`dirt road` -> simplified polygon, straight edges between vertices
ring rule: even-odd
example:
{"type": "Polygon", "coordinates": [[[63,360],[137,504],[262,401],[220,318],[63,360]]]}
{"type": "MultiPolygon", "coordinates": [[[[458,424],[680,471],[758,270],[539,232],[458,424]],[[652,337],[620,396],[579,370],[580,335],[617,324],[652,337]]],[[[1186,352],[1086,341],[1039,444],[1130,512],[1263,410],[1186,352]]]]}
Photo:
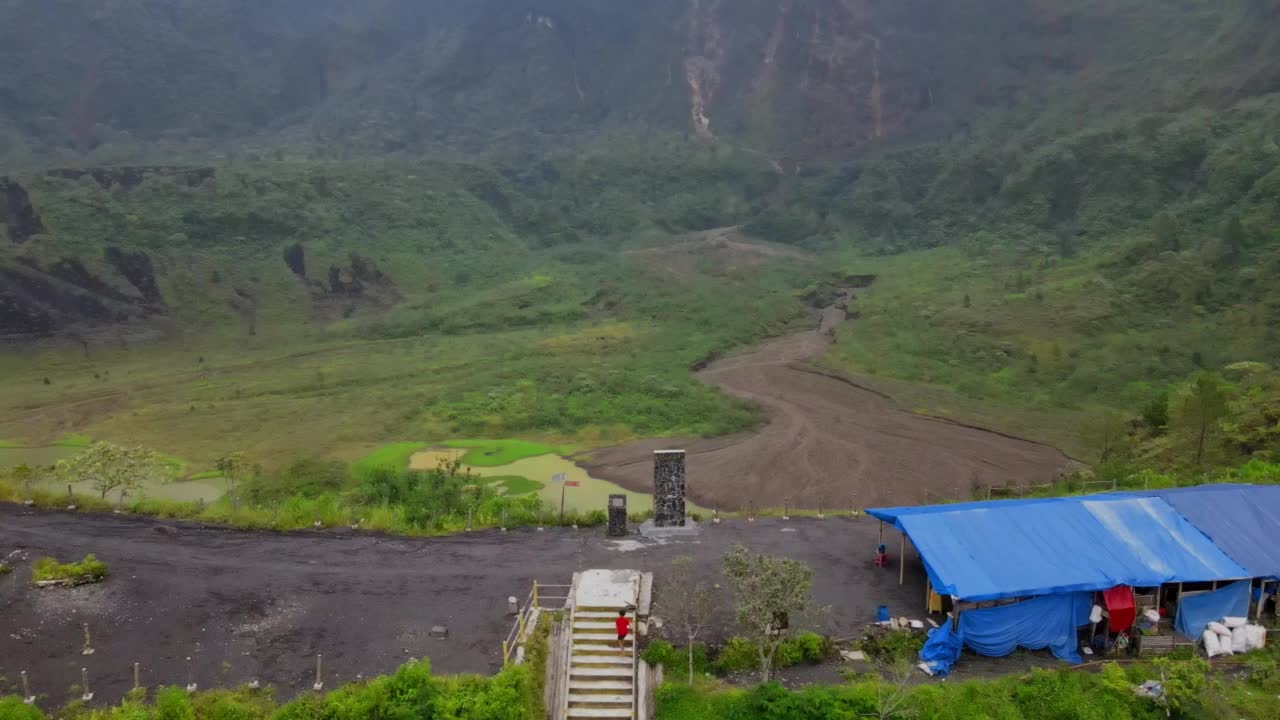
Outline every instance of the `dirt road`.
{"type": "MultiPolygon", "coordinates": [[[[730,521],[705,527],[701,537],[661,545],[639,540],[607,541],[602,529],[482,532],[432,540],[321,532],[286,535],[163,523],[141,518],[29,511],[0,503],[0,559],[20,547],[27,560],[16,560],[15,572],[0,577],[0,679],[0,695],[14,690],[20,670],[28,670],[45,709],[65,703],[82,667],[88,668],[96,702],[115,702],[131,685],[131,663],[140,662],[145,685],[187,684],[186,657],[201,688],[224,687],[255,679],[278,686],[285,698],[311,687],[316,653],[323,653],[326,687],[390,671],[410,657],[429,657],[438,671],[491,673],[500,667],[500,645],[510,628],[506,597],[526,597],[533,579],[548,584],[569,583],[575,571],[591,568],[624,568],[656,572],[654,613],[661,614],[664,571],[677,554],[693,554],[704,573],[717,578],[719,559],[732,543],[804,561],[816,570],[816,600],[832,608],[825,629],[837,636],[854,636],[874,617],[875,605],[887,604],[897,613],[919,617],[924,598],[923,573],[909,550],[906,586],[898,587],[896,569],[875,569],[869,561],[878,536],[878,522],[868,519],[730,521]],[[112,574],[104,584],[68,589],[34,589],[29,585],[31,561],[45,554],[66,561],[91,552],[108,564],[112,574]],[[90,623],[95,654],[81,656],[84,622],[90,623]],[[432,625],[448,626],[448,640],[431,639],[432,625]],[[177,527],[176,534],[157,532],[157,527],[177,527]]],[[[885,537],[896,546],[896,532],[885,537]]]]}
{"type": "Polygon", "coordinates": [[[830,344],[829,330],[846,319],[839,305],[824,310],[817,330],[777,338],[751,350],[716,361],[696,374],[700,379],[738,397],[754,401],[767,409],[771,421],[761,432],[711,439],[688,438],[639,441],[595,451],[579,461],[591,474],[635,491],[652,491],[652,450],[671,447],[687,449],[687,491],[691,499],[704,507],[741,510],[749,507],[837,507],[913,504],[967,496],[973,486],[1049,482],[1074,462],[1052,447],[901,411],[888,398],[803,367],[803,362],[820,356],[830,344]]]}

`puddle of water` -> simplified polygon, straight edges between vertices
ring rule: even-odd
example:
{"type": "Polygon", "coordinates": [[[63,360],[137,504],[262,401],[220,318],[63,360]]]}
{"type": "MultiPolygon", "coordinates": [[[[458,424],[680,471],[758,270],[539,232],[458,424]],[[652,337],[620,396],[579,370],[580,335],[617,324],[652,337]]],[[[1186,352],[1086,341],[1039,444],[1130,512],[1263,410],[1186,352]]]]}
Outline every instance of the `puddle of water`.
{"type": "Polygon", "coordinates": [[[0,447],[0,471],[5,471],[24,464],[34,467],[54,465],[58,460],[69,458],[80,452],[81,448],[53,446],[45,447],[0,447]]]}
{"type": "MultiPolygon", "coordinates": [[[[202,500],[206,503],[212,503],[223,496],[229,488],[229,482],[224,478],[194,480],[165,483],[145,483],[139,488],[129,491],[129,497],[135,499],[146,497],[183,502],[194,502],[202,500]]],[[[98,491],[93,488],[91,481],[70,483],[73,493],[87,495],[96,495],[98,491]]],[[[55,480],[42,483],[43,489],[65,492],[67,484],[55,480]]],[[[120,491],[116,490],[107,494],[107,499],[115,503],[120,497],[120,491]]]]}
{"type": "MultiPolygon", "coordinates": [[[[544,485],[538,494],[544,503],[553,508],[560,507],[562,489],[566,510],[592,511],[606,509],[609,494],[626,494],[629,514],[652,510],[652,494],[627,491],[613,483],[589,476],[587,472],[570,461],[557,455],[544,455],[520,460],[506,465],[494,467],[467,467],[474,473],[483,477],[519,475],[544,485]],[[552,476],[562,473],[570,481],[578,481],[579,487],[564,487],[551,481],[552,476]]],[[[410,469],[434,469],[443,460],[451,460],[464,454],[465,450],[429,450],[414,454],[410,461],[410,469]]],[[[688,511],[703,511],[689,502],[688,511]]]]}

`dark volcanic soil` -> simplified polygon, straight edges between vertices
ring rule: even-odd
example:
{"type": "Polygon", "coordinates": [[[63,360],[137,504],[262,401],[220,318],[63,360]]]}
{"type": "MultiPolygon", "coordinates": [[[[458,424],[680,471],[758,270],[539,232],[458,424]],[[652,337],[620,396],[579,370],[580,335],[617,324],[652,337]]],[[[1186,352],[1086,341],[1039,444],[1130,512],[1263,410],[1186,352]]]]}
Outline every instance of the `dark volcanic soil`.
{"type": "MultiPolygon", "coordinates": [[[[631,539],[621,543],[606,541],[602,529],[486,532],[436,539],[393,538],[351,533],[278,534],[178,525],[176,536],[156,531],[164,524],[142,518],[34,512],[0,504],[0,559],[19,547],[28,558],[0,580],[0,678],[0,694],[13,690],[21,669],[28,671],[45,708],[63,704],[82,667],[88,668],[96,702],[115,702],[130,687],[132,662],[141,662],[144,685],[185,684],[188,655],[201,688],[233,685],[254,678],[279,686],[286,697],[312,685],[315,653],[323,653],[326,688],[354,678],[389,672],[410,657],[429,657],[439,672],[494,672],[500,665],[500,643],[510,629],[506,597],[525,597],[533,580],[548,584],[569,583],[574,571],[591,568],[625,568],[656,571],[654,613],[661,615],[664,569],[677,554],[693,554],[707,573],[718,574],[719,557],[733,543],[805,561],[816,570],[815,598],[831,608],[826,629],[836,636],[858,635],[878,604],[888,604],[895,613],[919,617],[924,601],[923,572],[910,550],[904,588],[897,585],[897,568],[875,569],[870,562],[879,527],[872,519],[734,520],[706,527],[699,538],[660,545],[631,539]],[[65,561],[92,552],[109,565],[111,577],[103,584],[70,589],[34,589],[29,585],[31,561],[46,554],[65,561]],[[91,624],[95,654],[81,656],[84,622],[91,624]],[[431,640],[429,630],[436,623],[449,627],[448,640],[431,640]]],[[[897,534],[889,530],[885,539],[897,551],[897,534]]]]}
{"type": "Polygon", "coordinates": [[[817,330],[774,339],[750,351],[717,360],[696,374],[699,378],[734,395],[760,404],[769,412],[770,424],[757,433],[710,439],[692,438],[639,441],[595,451],[579,461],[591,474],[639,492],[652,492],[652,451],[671,447],[687,449],[687,492],[691,500],[707,508],[738,509],[773,507],[870,507],[897,504],[919,504],[945,497],[961,499],[977,486],[1050,482],[1075,462],[1049,446],[898,410],[891,399],[804,367],[803,362],[821,355],[830,343],[829,330],[846,319],[839,305],[824,310],[817,330]]]}

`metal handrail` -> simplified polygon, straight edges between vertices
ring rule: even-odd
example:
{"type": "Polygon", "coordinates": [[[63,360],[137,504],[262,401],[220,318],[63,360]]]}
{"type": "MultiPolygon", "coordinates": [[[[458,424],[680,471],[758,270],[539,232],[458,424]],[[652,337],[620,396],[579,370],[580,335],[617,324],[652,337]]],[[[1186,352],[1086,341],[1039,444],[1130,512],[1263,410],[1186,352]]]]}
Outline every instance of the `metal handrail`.
{"type": "Polygon", "coordinates": [[[517,647],[526,634],[527,624],[535,609],[557,610],[562,608],[547,607],[542,604],[542,600],[568,600],[570,595],[558,596],[543,596],[539,593],[542,588],[563,589],[572,589],[572,585],[556,585],[540,584],[535,580],[523,604],[518,611],[512,627],[502,645],[503,665],[504,669],[508,665],[517,647]]]}

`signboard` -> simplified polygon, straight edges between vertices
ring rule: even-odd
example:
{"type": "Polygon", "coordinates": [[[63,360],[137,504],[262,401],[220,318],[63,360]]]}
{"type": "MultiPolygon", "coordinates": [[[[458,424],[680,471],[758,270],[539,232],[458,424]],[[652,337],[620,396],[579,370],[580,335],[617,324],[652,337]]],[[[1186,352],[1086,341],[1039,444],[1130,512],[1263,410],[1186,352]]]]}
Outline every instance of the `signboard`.
{"type": "Polygon", "coordinates": [[[569,482],[565,482],[565,486],[568,487],[579,487],[581,482],[577,481],[567,481],[569,482]]]}
{"type": "Polygon", "coordinates": [[[564,482],[566,477],[564,473],[553,474],[551,481],[554,483],[560,483],[564,482]]]}

